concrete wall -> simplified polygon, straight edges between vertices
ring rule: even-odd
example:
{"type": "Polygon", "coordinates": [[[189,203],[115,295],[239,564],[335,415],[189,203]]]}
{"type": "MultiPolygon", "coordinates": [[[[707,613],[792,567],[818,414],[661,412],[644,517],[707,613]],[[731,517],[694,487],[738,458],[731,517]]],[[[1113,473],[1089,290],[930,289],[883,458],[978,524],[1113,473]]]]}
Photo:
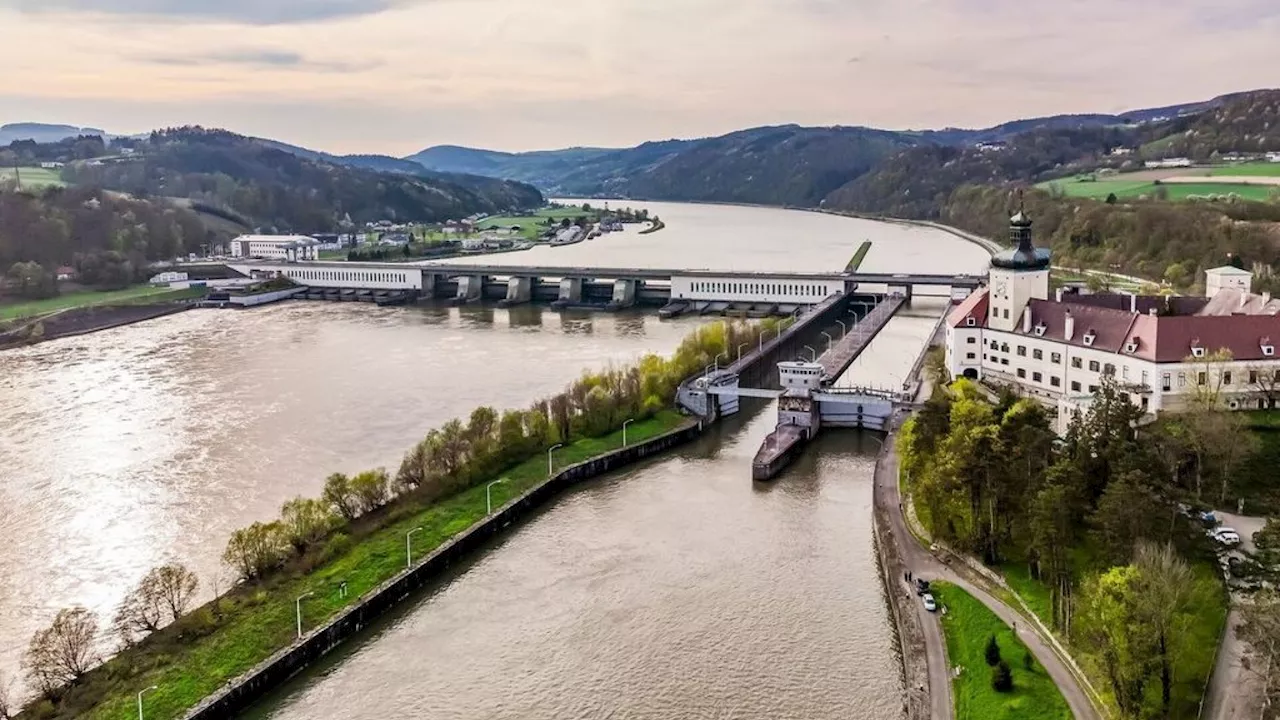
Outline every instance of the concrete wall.
{"type": "Polygon", "coordinates": [[[841,279],[806,279],[802,280],[782,278],[777,279],[736,276],[731,275],[723,277],[697,276],[688,277],[676,275],[671,278],[671,299],[804,304],[817,304],[832,295],[846,292],[845,281],[841,279]]]}
{"type": "Polygon", "coordinates": [[[573,485],[647,458],[694,439],[701,434],[701,425],[691,424],[680,429],[562,470],[558,474],[513,500],[487,519],[454,537],[408,570],[399,574],[368,593],[354,605],[321,627],[309,633],[300,641],[277,653],[188,712],[186,720],[211,720],[233,716],[336,648],[383,614],[411,597],[414,593],[435,580],[441,573],[517,521],[523,519],[573,485]]]}

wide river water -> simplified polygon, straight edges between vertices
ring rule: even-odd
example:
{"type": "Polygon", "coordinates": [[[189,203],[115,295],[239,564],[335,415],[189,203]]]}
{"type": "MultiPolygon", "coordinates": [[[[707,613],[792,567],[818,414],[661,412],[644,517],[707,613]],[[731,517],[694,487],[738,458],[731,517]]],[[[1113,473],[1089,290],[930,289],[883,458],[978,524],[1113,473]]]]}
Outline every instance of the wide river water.
{"type": "MultiPolygon", "coordinates": [[[[772,424],[772,407],[759,404],[694,446],[572,492],[319,670],[306,674],[257,712],[276,717],[558,718],[563,717],[897,717],[898,682],[870,536],[871,441],[855,432],[831,432],[774,485],[752,487],[749,459],[772,424]]],[[[0,354],[0,533],[0,673],[15,675],[26,640],[62,607],[80,603],[98,612],[105,627],[118,601],[147,569],[170,559],[187,563],[212,587],[225,539],[235,527],[271,518],[290,496],[318,494],[326,474],[383,465],[394,470],[404,450],[430,429],[479,405],[523,406],[562,387],[583,370],[670,350],[701,320],[660,321],[650,313],[574,314],[539,308],[395,308],[299,302],[246,311],[200,311],[0,354]]],[[[863,238],[875,241],[864,270],[982,272],[984,252],[944,232],[793,211],[632,202],[660,215],[669,228],[644,237],[629,231],[575,246],[497,256],[504,261],[587,265],[829,271],[841,268],[863,238]]],[[[897,384],[942,308],[922,303],[892,322],[847,375],[860,383],[897,384]]]]}

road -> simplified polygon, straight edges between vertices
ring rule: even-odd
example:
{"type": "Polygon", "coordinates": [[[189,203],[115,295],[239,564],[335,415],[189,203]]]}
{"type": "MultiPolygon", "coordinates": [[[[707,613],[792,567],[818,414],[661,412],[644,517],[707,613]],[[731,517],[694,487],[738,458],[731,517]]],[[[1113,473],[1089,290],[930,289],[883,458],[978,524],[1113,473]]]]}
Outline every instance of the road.
{"type": "MultiPolygon", "coordinates": [[[[951,582],[971,594],[1017,631],[1018,636],[1058,686],[1077,720],[1101,720],[1085,691],[1071,671],[1054,650],[1015,610],[993,596],[941,561],[910,534],[902,509],[902,502],[897,481],[898,461],[895,451],[896,435],[890,434],[886,440],[877,465],[874,496],[877,506],[887,511],[898,556],[915,577],[951,582]]],[[[929,686],[933,720],[949,720],[953,717],[950,679],[939,615],[927,612],[919,602],[913,603],[923,625],[928,664],[929,686]]],[[[899,583],[906,581],[899,575],[893,579],[899,583]]]]}

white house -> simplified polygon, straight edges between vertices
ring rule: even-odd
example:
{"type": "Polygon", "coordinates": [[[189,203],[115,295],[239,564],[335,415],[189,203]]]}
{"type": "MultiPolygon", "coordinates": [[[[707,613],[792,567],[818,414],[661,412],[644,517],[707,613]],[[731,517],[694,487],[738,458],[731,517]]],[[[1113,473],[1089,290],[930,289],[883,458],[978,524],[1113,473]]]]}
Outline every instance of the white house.
{"type": "Polygon", "coordinates": [[[167,285],[177,282],[185,282],[189,280],[189,274],[185,272],[167,271],[158,274],[150,278],[149,283],[153,285],[167,285]]]}
{"type": "Polygon", "coordinates": [[[1247,294],[1251,291],[1252,273],[1232,266],[1223,266],[1206,271],[1206,288],[1205,295],[1210,298],[1214,297],[1220,290],[1229,289],[1237,290],[1247,294]]]}
{"type": "Polygon", "coordinates": [[[1145,167],[1149,169],[1168,168],[1180,168],[1191,167],[1194,163],[1189,159],[1182,156],[1177,158],[1170,158],[1154,160],[1149,160],[1144,163],[1145,167]]]}
{"type": "Polygon", "coordinates": [[[232,257],[279,259],[294,261],[318,259],[318,248],[321,243],[313,238],[299,235],[243,235],[233,239],[230,243],[232,257]]]}
{"type": "Polygon", "coordinates": [[[1267,161],[1274,163],[1280,163],[1280,152],[1267,152],[1266,157],[1267,161]]]}
{"type": "Polygon", "coordinates": [[[969,296],[949,314],[946,332],[946,364],[950,374],[1007,386],[1059,409],[1060,429],[1064,429],[1070,413],[1084,409],[1106,376],[1114,379],[1137,406],[1152,414],[1165,410],[1177,410],[1198,393],[1213,388],[1230,408],[1275,407],[1280,400],[1280,359],[1276,356],[1275,343],[1280,341],[1280,301],[1249,293],[1248,279],[1241,279],[1234,268],[1208,271],[1215,289],[1212,297],[1177,297],[1110,294],[1086,295],[1061,293],[1055,299],[1049,296],[1050,252],[1031,245],[1031,221],[1021,212],[1010,222],[1017,247],[993,257],[988,286],[969,296]],[[1230,362],[1210,362],[1210,357],[1220,349],[1230,352],[1230,362]]]}

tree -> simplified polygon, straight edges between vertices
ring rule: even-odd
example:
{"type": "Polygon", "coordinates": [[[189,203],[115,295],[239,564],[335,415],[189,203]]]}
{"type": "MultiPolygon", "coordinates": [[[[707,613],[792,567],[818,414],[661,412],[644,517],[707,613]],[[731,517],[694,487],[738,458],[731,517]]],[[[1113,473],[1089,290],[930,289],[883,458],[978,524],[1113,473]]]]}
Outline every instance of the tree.
{"type": "Polygon", "coordinates": [[[1160,675],[1162,717],[1170,717],[1173,682],[1173,670],[1179,646],[1177,637],[1192,620],[1190,614],[1197,599],[1197,594],[1206,592],[1186,562],[1177,555],[1172,545],[1167,543],[1160,545],[1142,543],[1138,548],[1135,558],[1136,571],[1134,599],[1137,604],[1136,612],[1145,627],[1150,629],[1155,643],[1156,657],[1160,675]]]}
{"type": "Polygon", "coordinates": [[[149,572],[144,581],[150,580],[162,602],[169,612],[170,621],[175,621],[186,612],[199,586],[199,580],[195,573],[179,563],[171,563],[156,568],[149,572]]]}
{"type": "Polygon", "coordinates": [[[1118,199],[1115,193],[1111,191],[1107,196],[1105,200],[1106,204],[1111,205],[1115,205],[1118,199]]]}
{"type": "Polygon", "coordinates": [[[358,500],[361,513],[367,513],[382,507],[386,504],[389,498],[389,475],[383,467],[378,469],[362,472],[353,477],[350,482],[351,491],[358,500]]]}
{"type": "Polygon", "coordinates": [[[93,613],[81,606],[60,610],[52,624],[34,634],[26,652],[24,663],[31,685],[46,697],[54,698],[63,687],[78,682],[98,660],[95,647],[99,624],[93,613]]]}
{"type": "Polygon", "coordinates": [[[992,679],[991,683],[994,690],[1001,693],[1006,693],[1010,692],[1014,689],[1014,685],[1010,666],[1005,660],[1000,660],[992,670],[992,679]]]}
{"type": "Polygon", "coordinates": [[[415,444],[405,455],[397,472],[395,483],[400,492],[407,492],[421,487],[429,474],[427,442],[423,440],[415,444]]]}
{"type": "Polygon", "coordinates": [[[256,522],[248,527],[237,530],[232,534],[223,555],[223,562],[238,573],[239,577],[246,581],[254,581],[262,578],[271,570],[279,566],[284,559],[286,542],[279,523],[266,523],[256,522]]]}
{"type": "Polygon", "coordinates": [[[355,519],[359,514],[359,502],[352,488],[351,481],[344,473],[332,473],[326,480],[322,496],[323,500],[332,506],[335,511],[348,521],[355,519]]]}
{"type": "Polygon", "coordinates": [[[112,627],[117,636],[126,647],[159,628],[163,617],[163,606],[158,594],[148,585],[145,577],[121,602],[114,617],[112,627]]]}
{"type": "Polygon", "coordinates": [[[989,636],[984,652],[985,660],[988,666],[994,667],[1001,662],[1001,652],[996,638],[994,634],[989,636]]]}
{"type": "Polygon", "coordinates": [[[1122,717],[1135,719],[1140,713],[1148,679],[1149,659],[1155,655],[1153,637],[1139,620],[1135,595],[1138,570],[1130,565],[1115,567],[1086,581],[1082,591],[1081,609],[1075,626],[1080,635],[1098,649],[1100,664],[1122,717]]]}
{"type": "Polygon", "coordinates": [[[1280,707],[1280,593],[1274,590],[1264,590],[1253,597],[1251,602],[1243,604],[1240,611],[1242,621],[1238,626],[1238,636],[1248,644],[1247,650],[1249,661],[1246,667],[1262,681],[1265,701],[1272,707],[1280,707]]]}
{"type": "Polygon", "coordinates": [[[1260,397],[1266,408],[1275,408],[1280,401],[1280,371],[1264,365],[1246,367],[1245,372],[1249,385],[1260,397]]]}
{"type": "Polygon", "coordinates": [[[311,544],[321,539],[336,523],[336,518],[330,504],[322,499],[305,498],[300,496],[285,502],[281,510],[281,525],[286,538],[295,551],[301,553],[311,544]]]}
{"type": "Polygon", "coordinates": [[[0,672],[0,720],[12,720],[21,708],[19,703],[14,699],[12,681],[7,681],[3,674],[0,672]]]}

